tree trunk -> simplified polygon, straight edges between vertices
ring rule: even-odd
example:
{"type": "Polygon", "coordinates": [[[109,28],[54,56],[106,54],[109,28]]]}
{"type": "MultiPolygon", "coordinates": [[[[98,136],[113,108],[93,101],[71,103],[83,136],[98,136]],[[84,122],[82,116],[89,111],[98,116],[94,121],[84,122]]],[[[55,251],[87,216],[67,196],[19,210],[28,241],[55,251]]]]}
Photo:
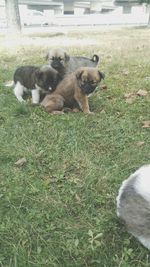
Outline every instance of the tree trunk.
{"type": "Polygon", "coordinates": [[[5,6],[7,22],[8,32],[10,34],[16,34],[21,33],[21,27],[20,16],[19,11],[18,0],[5,0],[5,6]]]}
{"type": "Polygon", "coordinates": [[[149,9],[149,14],[148,23],[148,27],[150,27],[150,11],[149,9]]]}

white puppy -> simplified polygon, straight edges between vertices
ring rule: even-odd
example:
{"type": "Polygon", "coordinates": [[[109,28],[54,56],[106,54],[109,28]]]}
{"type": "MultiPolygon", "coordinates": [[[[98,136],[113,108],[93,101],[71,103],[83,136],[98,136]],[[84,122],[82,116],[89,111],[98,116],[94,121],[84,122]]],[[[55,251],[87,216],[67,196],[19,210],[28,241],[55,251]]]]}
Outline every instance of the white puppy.
{"type": "Polygon", "coordinates": [[[128,231],[132,233],[146,248],[150,249],[150,165],[147,165],[143,166],[134,173],[126,180],[123,182],[119,190],[119,193],[117,199],[117,214],[125,223],[128,229],[128,231]]]}

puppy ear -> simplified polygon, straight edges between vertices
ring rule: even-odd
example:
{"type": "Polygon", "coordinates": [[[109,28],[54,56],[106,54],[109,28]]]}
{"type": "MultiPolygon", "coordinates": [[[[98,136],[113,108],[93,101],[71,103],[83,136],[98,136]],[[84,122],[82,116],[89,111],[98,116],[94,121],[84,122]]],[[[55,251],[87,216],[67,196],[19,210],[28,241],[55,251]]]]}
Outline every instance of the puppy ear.
{"type": "Polygon", "coordinates": [[[76,76],[77,80],[80,79],[84,71],[82,68],[79,68],[76,72],[76,76]]]}
{"type": "Polygon", "coordinates": [[[105,77],[105,73],[104,73],[100,71],[98,71],[101,79],[104,79],[105,77]]]}
{"type": "Polygon", "coordinates": [[[70,59],[70,57],[66,52],[64,53],[65,57],[65,61],[68,62],[70,59]]]}

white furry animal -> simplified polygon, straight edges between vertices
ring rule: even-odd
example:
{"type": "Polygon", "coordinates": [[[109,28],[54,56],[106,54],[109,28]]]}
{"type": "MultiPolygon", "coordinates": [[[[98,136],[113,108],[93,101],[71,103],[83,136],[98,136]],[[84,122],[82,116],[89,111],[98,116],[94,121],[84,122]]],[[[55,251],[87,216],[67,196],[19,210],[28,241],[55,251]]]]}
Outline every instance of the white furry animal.
{"type": "Polygon", "coordinates": [[[128,231],[132,233],[146,248],[150,249],[150,165],[147,165],[143,166],[134,173],[126,180],[123,182],[119,190],[119,193],[117,197],[117,214],[125,223],[128,229],[128,231]]]}

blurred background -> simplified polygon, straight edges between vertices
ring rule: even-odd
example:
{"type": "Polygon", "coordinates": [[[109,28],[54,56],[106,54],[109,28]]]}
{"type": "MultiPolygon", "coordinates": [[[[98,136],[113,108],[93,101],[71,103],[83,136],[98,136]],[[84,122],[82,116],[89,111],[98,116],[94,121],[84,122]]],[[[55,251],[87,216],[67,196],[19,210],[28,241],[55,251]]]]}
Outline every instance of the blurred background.
{"type": "Polygon", "coordinates": [[[143,1],[137,0],[91,0],[90,1],[82,0],[74,1],[76,0],[10,0],[0,0],[0,27],[3,28],[7,27],[6,3],[9,2],[14,3],[19,9],[21,27],[38,26],[48,26],[87,25],[104,25],[133,24],[144,25],[148,23],[149,15],[149,6],[147,0],[143,1]]]}

